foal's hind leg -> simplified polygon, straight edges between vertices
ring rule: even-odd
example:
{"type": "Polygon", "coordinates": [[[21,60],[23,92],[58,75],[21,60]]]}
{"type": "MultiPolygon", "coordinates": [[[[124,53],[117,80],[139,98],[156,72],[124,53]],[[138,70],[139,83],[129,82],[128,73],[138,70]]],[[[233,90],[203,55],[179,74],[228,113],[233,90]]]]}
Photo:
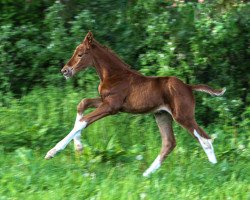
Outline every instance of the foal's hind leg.
{"type": "Polygon", "coordinates": [[[212,146],[212,141],[209,135],[207,135],[203,129],[199,127],[195,120],[193,116],[187,116],[188,111],[187,113],[183,112],[182,115],[176,116],[178,115],[173,115],[175,120],[181,125],[185,128],[190,132],[192,136],[196,137],[201,145],[207,156],[210,162],[214,164],[217,163],[216,157],[214,153],[213,144],[212,146]]]}
{"type": "Polygon", "coordinates": [[[199,142],[207,155],[210,162],[215,163],[217,162],[216,159],[211,141],[211,140],[210,136],[205,133],[205,131],[200,128],[196,122],[194,117],[195,105],[195,101],[194,96],[190,88],[186,86],[186,85],[182,83],[182,84],[179,83],[180,86],[178,90],[171,90],[170,92],[172,96],[171,107],[172,115],[175,120],[176,121],[190,132],[192,136],[193,136],[198,139],[199,142]]]}
{"type": "MultiPolygon", "coordinates": [[[[84,111],[88,108],[96,108],[102,103],[101,98],[96,98],[92,99],[84,99],[78,104],[77,109],[77,114],[75,123],[74,127],[77,127],[78,123],[80,123],[80,119],[82,118],[83,114],[84,111]]],[[[82,130],[78,131],[74,138],[74,146],[76,151],[81,151],[83,150],[83,146],[81,142],[81,131],[82,130]]]]}
{"type": "Polygon", "coordinates": [[[165,112],[159,112],[161,113],[156,113],[155,116],[160,132],[162,140],[162,146],[160,154],[158,156],[148,169],[143,173],[143,177],[144,175],[145,177],[152,173],[156,170],[161,166],[161,164],[167,156],[174,148],[176,145],[175,137],[174,136],[172,126],[172,117],[169,113],[165,112]]]}

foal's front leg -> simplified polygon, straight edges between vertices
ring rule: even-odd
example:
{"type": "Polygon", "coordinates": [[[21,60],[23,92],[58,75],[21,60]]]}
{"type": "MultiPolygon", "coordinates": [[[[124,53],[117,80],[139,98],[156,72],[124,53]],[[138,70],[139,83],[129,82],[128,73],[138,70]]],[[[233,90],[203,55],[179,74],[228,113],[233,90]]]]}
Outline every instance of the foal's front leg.
{"type": "Polygon", "coordinates": [[[54,157],[56,154],[58,152],[64,149],[67,145],[81,130],[85,128],[89,125],[95,121],[104,117],[111,114],[112,113],[113,115],[116,111],[111,106],[108,102],[103,102],[96,110],[90,113],[85,116],[84,115],[70,133],[53,148],[46,154],[45,159],[49,159],[54,157]]]}
{"type": "Polygon", "coordinates": [[[80,132],[81,132],[81,130],[87,126],[87,121],[81,121],[75,126],[74,127],[72,130],[64,139],[57,143],[55,147],[53,148],[46,154],[45,159],[49,159],[53,157],[54,157],[55,154],[60,151],[64,149],[71,140],[80,132]]]}
{"type": "MultiPolygon", "coordinates": [[[[92,99],[84,99],[78,104],[77,109],[77,114],[74,127],[78,126],[78,123],[80,123],[80,119],[81,119],[85,110],[89,108],[96,108],[101,105],[102,101],[101,98],[94,98],[92,99]]],[[[79,131],[75,134],[74,141],[74,146],[76,151],[81,151],[83,150],[83,146],[81,142],[81,131],[79,131]]]]}

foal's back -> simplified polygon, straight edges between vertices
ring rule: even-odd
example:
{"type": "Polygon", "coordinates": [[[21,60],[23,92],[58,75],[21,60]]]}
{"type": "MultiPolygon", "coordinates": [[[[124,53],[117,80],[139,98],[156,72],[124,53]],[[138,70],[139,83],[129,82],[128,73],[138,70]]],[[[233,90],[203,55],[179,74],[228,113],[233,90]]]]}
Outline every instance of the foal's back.
{"type": "MultiPolygon", "coordinates": [[[[190,90],[188,86],[180,80],[175,77],[148,77],[140,75],[136,75],[131,77],[128,81],[129,90],[123,105],[122,111],[134,113],[141,113],[154,112],[162,108],[166,107],[166,109],[172,107],[172,103],[173,98],[178,96],[189,92],[190,90]]],[[[191,95],[186,95],[189,96],[191,95]]]]}

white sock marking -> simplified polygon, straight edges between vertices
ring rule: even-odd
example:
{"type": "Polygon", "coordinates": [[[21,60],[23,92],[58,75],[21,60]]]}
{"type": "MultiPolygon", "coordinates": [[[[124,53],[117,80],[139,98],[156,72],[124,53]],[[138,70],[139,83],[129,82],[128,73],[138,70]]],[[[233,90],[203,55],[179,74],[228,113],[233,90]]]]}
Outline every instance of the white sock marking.
{"type": "Polygon", "coordinates": [[[46,154],[45,159],[49,159],[55,156],[57,152],[58,152],[64,149],[70,141],[74,138],[76,134],[84,128],[86,127],[87,123],[86,121],[82,121],[84,122],[79,122],[66,137],[56,144],[57,145],[53,148],[46,154]]]}
{"type": "Polygon", "coordinates": [[[83,147],[81,140],[81,133],[78,132],[73,139],[74,139],[74,146],[75,150],[80,151],[84,148],[83,147]]]}
{"type": "Polygon", "coordinates": [[[207,139],[200,136],[196,130],[194,128],[194,134],[198,139],[200,143],[208,158],[210,162],[214,164],[218,162],[217,161],[216,157],[214,153],[213,145],[212,144],[211,139],[207,139]]]}
{"type": "Polygon", "coordinates": [[[75,126],[78,122],[79,124],[79,122],[82,117],[83,116],[77,113],[76,119],[75,122],[75,126]]]}
{"type": "MultiPolygon", "coordinates": [[[[79,131],[75,134],[74,141],[74,146],[76,150],[82,150],[83,147],[81,141],[81,130],[79,131]]],[[[74,127],[77,126],[78,123],[80,123],[80,119],[82,118],[82,115],[81,115],[77,113],[77,114],[74,127]]]]}
{"type": "Polygon", "coordinates": [[[151,173],[155,172],[161,165],[160,159],[160,155],[157,156],[157,157],[151,165],[143,174],[144,177],[148,177],[151,173]]]}
{"type": "Polygon", "coordinates": [[[84,121],[82,122],[77,123],[69,134],[62,140],[58,143],[57,144],[55,147],[57,150],[63,150],[67,145],[76,135],[76,134],[84,128],[85,128],[87,124],[88,123],[84,121]]]}

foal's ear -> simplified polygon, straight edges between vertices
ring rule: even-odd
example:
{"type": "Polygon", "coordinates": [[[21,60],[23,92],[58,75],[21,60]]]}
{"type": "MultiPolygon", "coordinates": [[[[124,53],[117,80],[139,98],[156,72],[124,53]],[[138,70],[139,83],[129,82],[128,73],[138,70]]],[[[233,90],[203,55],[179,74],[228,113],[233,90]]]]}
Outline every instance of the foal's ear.
{"type": "Polygon", "coordinates": [[[87,48],[90,48],[92,44],[93,40],[93,35],[91,31],[89,31],[85,37],[84,41],[83,41],[87,46],[87,48]]]}

